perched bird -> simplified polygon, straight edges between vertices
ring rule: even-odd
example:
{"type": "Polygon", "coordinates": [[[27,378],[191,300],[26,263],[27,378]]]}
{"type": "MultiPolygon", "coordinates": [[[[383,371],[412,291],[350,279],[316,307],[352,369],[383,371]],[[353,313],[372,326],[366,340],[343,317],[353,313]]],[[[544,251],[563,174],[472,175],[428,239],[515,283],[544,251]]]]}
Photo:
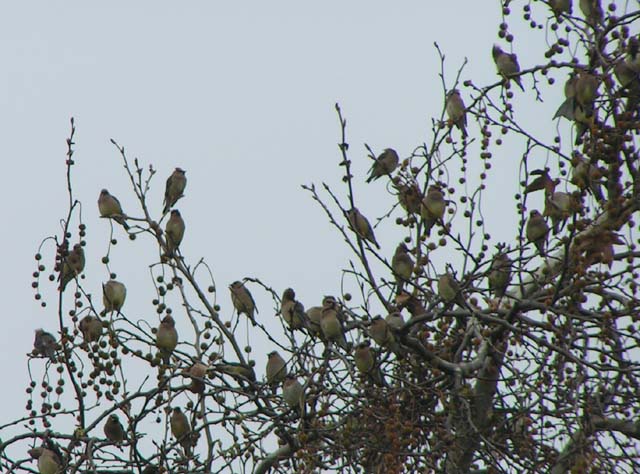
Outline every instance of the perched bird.
{"type": "Polygon", "coordinates": [[[459,285],[455,278],[448,272],[446,272],[440,276],[437,283],[438,295],[447,303],[451,303],[455,302],[464,308],[466,304],[459,285]]]}
{"type": "Polygon", "coordinates": [[[51,361],[55,361],[55,353],[59,347],[54,336],[47,332],[42,329],[37,329],[35,332],[35,337],[32,354],[35,356],[48,357],[51,361]]]}
{"type": "Polygon", "coordinates": [[[575,98],[576,102],[584,107],[591,108],[595,100],[598,96],[598,90],[600,82],[599,77],[587,72],[581,72],[577,77],[574,84],[575,92],[575,98]]]}
{"type": "Polygon", "coordinates": [[[558,17],[564,13],[570,15],[572,12],[572,0],[549,0],[549,5],[555,16],[558,17]]]}
{"type": "Polygon", "coordinates": [[[280,313],[287,325],[291,330],[300,329],[306,326],[306,321],[307,317],[305,313],[304,306],[300,302],[295,299],[295,291],[291,288],[287,288],[282,295],[280,313]]]}
{"type": "Polygon", "coordinates": [[[344,349],[348,351],[349,347],[345,338],[344,332],[338,311],[338,302],[332,297],[325,297],[323,300],[323,304],[322,315],[320,324],[322,333],[328,341],[336,343],[344,349]]]}
{"type": "Polygon", "coordinates": [[[589,190],[598,201],[602,201],[604,197],[601,186],[601,173],[597,167],[577,154],[572,159],[572,164],[573,166],[570,181],[582,191],[589,190]]]}
{"type": "Polygon", "coordinates": [[[551,218],[552,226],[554,235],[557,235],[562,229],[566,221],[570,216],[574,210],[574,200],[571,195],[565,192],[555,192],[551,193],[548,193],[545,199],[545,207],[543,215],[551,218]]]}
{"type": "Polygon", "coordinates": [[[180,444],[187,454],[189,453],[193,443],[192,444],[191,428],[187,417],[179,407],[174,407],[172,413],[170,420],[170,425],[172,434],[180,444]]]}
{"type": "Polygon", "coordinates": [[[395,341],[395,337],[391,331],[387,321],[378,315],[373,318],[369,326],[368,333],[371,338],[380,346],[386,346],[392,342],[390,341],[395,341]]]}
{"type": "Polygon", "coordinates": [[[235,363],[228,362],[216,365],[216,369],[235,378],[246,381],[252,382],[256,382],[256,376],[255,372],[252,367],[239,363],[235,363]]]}
{"type": "Polygon", "coordinates": [[[183,374],[191,379],[191,383],[188,389],[193,393],[202,394],[205,390],[205,377],[208,370],[208,366],[199,361],[196,360],[183,374]]]}
{"type": "Polygon", "coordinates": [[[249,291],[241,281],[234,281],[229,287],[231,295],[232,303],[238,314],[246,314],[254,327],[257,325],[255,318],[255,314],[257,310],[254,299],[249,291]]]}
{"type": "Polygon", "coordinates": [[[601,0],[579,0],[579,6],[587,21],[587,22],[593,26],[602,23],[604,15],[600,1],[601,0]]]}
{"type": "Polygon", "coordinates": [[[268,354],[268,360],[266,366],[266,375],[267,383],[274,386],[284,381],[287,375],[287,369],[285,360],[281,357],[277,351],[273,351],[268,354]]]}
{"type": "Polygon", "coordinates": [[[466,108],[462,98],[458,89],[452,89],[447,95],[445,108],[449,121],[449,126],[454,125],[461,131],[463,139],[467,136],[466,127],[467,122],[466,115],[466,108]]]}
{"type": "Polygon", "coordinates": [[[107,439],[113,442],[118,444],[123,442],[126,437],[126,433],[124,428],[116,414],[111,414],[107,419],[104,425],[104,433],[107,439]]]}
{"type": "Polygon", "coordinates": [[[441,190],[437,185],[431,185],[428,189],[425,197],[423,198],[420,212],[423,219],[427,235],[430,235],[431,230],[435,224],[443,219],[447,203],[441,190]]]}
{"type": "Polygon", "coordinates": [[[377,364],[376,359],[368,341],[363,341],[357,345],[354,354],[355,365],[359,372],[368,376],[373,380],[375,384],[380,386],[384,385],[384,381],[382,373],[379,366],[377,364]]]}
{"type": "Polygon", "coordinates": [[[387,316],[385,320],[389,326],[391,328],[397,331],[403,328],[405,324],[405,321],[400,311],[391,311],[387,316]]]}
{"type": "Polygon", "coordinates": [[[98,341],[101,336],[103,332],[103,326],[100,320],[96,317],[92,315],[87,315],[80,321],[78,327],[83,336],[84,343],[89,343],[98,341]]]}
{"type": "Polygon", "coordinates": [[[68,283],[81,274],[85,265],[85,254],[82,245],[78,243],[74,245],[71,251],[63,258],[63,262],[61,264],[61,269],[59,279],[60,283],[59,290],[64,291],[68,283]]]}
{"type": "Polygon", "coordinates": [[[170,217],[167,222],[165,229],[166,238],[167,252],[169,255],[173,254],[180,244],[184,236],[185,228],[185,223],[179,211],[175,209],[171,211],[170,217]]]}
{"type": "Polygon", "coordinates": [[[499,74],[507,81],[511,79],[524,91],[520,76],[518,75],[520,72],[520,68],[516,54],[504,52],[498,45],[494,45],[492,51],[492,55],[499,74]]]}
{"type": "Polygon", "coordinates": [[[489,289],[498,297],[503,297],[511,279],[511,272],[512,262],[507,253],[500,250],[494,257],[491,263],[488,274],[489,289]]]}
{"type": "Polygon", "coordinates": [[[565,99],[556,112],[553,118],[555,120],[556,118],[563,117],[572,121],[575,119],[575,112],[576,104],[575,97],[576,93],[575,86],[579,76],[575,72],[571,72],[564,86],[564,91],[565,99]]]}
{"type": "Polygon", "coordinates": [[[301,410],[303,402],[304,393],[304,389],[302,385],[295,377],[291,376],[287,376],[283,383],[283,391],[282,395],[285,402],[292,408],[299,410],[301,410]]]}
{"type": "Polygon", "coordinates": [[[107,189],[102,189],[99,196],[98,203],[99,212],[101,217],[110,218],[117,222],[125,228],[125,230],[129,230],[129,226],[126,222],[126,216],[123,212],[120,202],[117,198],[109,193],[107,189]]]}
{"type": "Polygon", "coordinates": [[[359,210],[355,207],[347,211],[347,218],[352,229],[359,237],[374,244],[376,248],[380,249],[380,247],[376,240],[373,229],[365,216],[361,214],[359,210]]]}
{"type": "Polygon", "coordinates": [[[164,200],[164,205],[163,214],[167,213],[183,195],[186,185],[186,180],[185,171],[178,167],[177,167],[169,177],[166,182],[164,200]]]}
{"type": "Polygon", "coordinates": [[[309,331],[312,336],[323,336],[320,324],[321,324],[322,312],[322,307],[318,306],[315,306],[308,309],[306,314],[308,318],[307,320],[308,326],[309,331]]]}
{"type": "Polygon", "coordinates": [[[163,364],[168,365],[170,362],[170,358],[173,351],[176,348],[178,340],[178,334],[175,326],[175,322],[171,315],[167,315],[162,320],[158,328],[156,335],[156,345],[160,352],[162,358],[163,364]]]}
{"type": "Polygon", "coordinates": [[[404,243],[400,243],[397,247],[391,262],[391,267],[396,279],[398,288],[398,292],[402,291],[403,286],[405,283],[410,281],[413,271],[414,263],[409,253],[409,250],[404,243]]]}
{"type": "Polygon", "coordinates": [[[529,241],[535,244],[536,248],[543,257],[545,255],[544,248],[549,228],[543,216],[536,210],[532,210],[530,213],[526,228],[526,236],[529,241]]]}
{"type": "Polygon", "coordinates": [[[124,304],[126,297],[126,288],[124,284],[115,280],[110,280],[102,285],[103,291],[103,302],[106,313],[114,311],[119,312],[124,304]]]}
{"type": "Polygon", "coordinates": [[[369,172],[369,176],[366,183],[368,183],[385,175],[390,175],[397,167],[399,163],[399,157],[396,151],[390,148],[386,148],[375,160],[369,172]]]}
{"type": "Polygon", "coordinates": [[[422,194],[416,183],[404,184],[394,184],[394,186],[398,192],[398,201],[408,214],[415,214],[419,212],[422,200],[422,194]]]}
{"type": "Polygon", "coordinates": [[[62,474],[62,462],[59,456],[54,451],[43,446],[43,447],[32,448],[28,452],[31,457],[37,460],[39,474],[62,474]]]}

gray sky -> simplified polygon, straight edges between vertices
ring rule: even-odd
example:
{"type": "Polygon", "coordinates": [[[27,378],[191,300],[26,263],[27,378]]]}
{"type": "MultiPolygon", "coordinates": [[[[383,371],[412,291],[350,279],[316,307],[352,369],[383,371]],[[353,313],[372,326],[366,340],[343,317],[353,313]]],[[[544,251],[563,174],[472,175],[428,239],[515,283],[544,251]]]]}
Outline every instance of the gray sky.
{"type": "MultiPolygon", "coordinates": [[[[187,195],[178,205],[188,225],[181,251],[193,262],[204,256],[214,271],[223,313],[231,311],[226,285],[245,276],[257,276],[279,291],[292,285],[306,306],[318,305],[323,294],[339,294],[340,271],[352,256],[342,239],[300,184],[327,181],[344,197],[340,183],[338,122],[333,106],[338,100],[348,121],[348,134],[361,209],[373,222],[375,209],[381,215],[392,203],[383,179],[366,187],[362,181],[370,164],[362,143],[367,143],[377,152],[392,146],[405,158],[417,146],[430,140],[431,117],[440,116],[443,98],[435,40],[446,53],[449,86],[465,56],[470,60],[463,76],[483,85],[497,80],[490,53],[500,19],[498,2],[459,2],[324,1],[320,5],[297,2],[79,2],[11,2],[0,17],[0,50],[4,73],[0,77],[0,151],[5,167],[5,217],[10,224],[0,236],[9,268],[1,277],[5,303],[0,357],[10,389],[4,391],[0,422],[23,414],[27,379],[24,354],[31,349],[34,328],[56,329],[54,284],[43,290],[49,306],[45,311],[34,301],[30,275],[35,269],[33,256],[42,238],[59,231],[59,220],[65,213],[64,153],[71,115],[77,119],[75,194],[84,202],[83,218],[88,226],[88,283],[97,296],[107,275],[99,260],[106,250],[108,223],[97,218],[96,199],[101,188],[106,187],[121,200],[126,213],[138,214],[118,153],[108,140],[114,138],[134,157],[158,169],[152,193],[156,216],[160,213],[165,180],[176,165],[187,170],[187,195]],[[464,8],[463,12],[452,25],[452,12],[464,8]]],[[[130,291],[125,309],[156,326],[147,268],[157,253],[146,237],[131,244],[118,228],[119,243],[112,256],[113,267],[130,291]]],[[[505,147],[492,180],[502,186],[484,202],[490,207],[503,206],[512,216],[499,215],[496,232],[514,236],[513,174],[523,149],[505,147]]],[[[390,257],[400,234],[390,221],[377,231],[384,253],[390,257]]],[[[269,298],[256,289],[261,317],[279,331],[269,298]]],[[[530,31],[523,31],[515,46],[524,68],[527,62],[530,31]]],[[[54,250],[51,244],[44,249],[45,263],[52,269],[54,250]]],[[[543,114],[552,113],[553,105],[540,105],[543,114]]],[[[31,364],[40,370],[43,361],[31,364]]],[[[553,125],[546,121],[547,134],[553,125]]]]}

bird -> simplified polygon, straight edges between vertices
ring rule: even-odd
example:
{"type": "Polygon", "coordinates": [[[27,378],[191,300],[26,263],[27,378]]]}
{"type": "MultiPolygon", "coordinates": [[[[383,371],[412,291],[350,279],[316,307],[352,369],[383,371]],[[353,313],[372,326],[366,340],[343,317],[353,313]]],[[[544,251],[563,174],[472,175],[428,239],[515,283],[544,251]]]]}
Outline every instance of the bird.
{"type": "Polygon", "coordinates": [[[124,284],[118,281],[112,279],[103,284],[103,304],[106,312],[110,312],[114,311],[119,312],[124,304],[126,297],[126,288],[124,284]]]}
{"type": "Polygon", "coordinates": [[[283,359],[277,351],[273,351],[268,354],[268,358],[265,371],[266,375],[267,383],[273,387],[280,383],[284,381],[287,375],[287,369],[285,360],[283,359]]]}
{"type": "Polygon", "coordinates": [[[91,315],[87,315],[80,321],[78,327],[83,336],[84,343],[89,343],[98,341],[101,336],[103,332],[103,326],[100,320],[95,316],[91,315]]]}
{"type": "Polygon", "coordinates": [[[384,381],[382,373],[371,348],[369,341],[363,341],[357,345],[354,354],[355,365],[359,372],[371,378],[375,384],[380,386],[384,385],[384,381]]]}
{"type": "Polygon", "coordinates": [[[549,228],[543,216],[536,210],[531,210],[526,227],[526,236],[529,241],[535,244],[535,245],[541,256],[545,255],[544,248],[549,228]]]}
{"type": "Polygon", "coordinates": [[[454,302],[463,307],[466,307],[466,302],[462,294],[459,284],[450,272],[446,272],[439,277],[437,284],[438,295],[447,303],[452,303],[454,302]]]}
{"type": "Polygon", "coordinates": [[[497,67],[498,73],[507,81],[511,79],[515,81],[518,86],[524,91],[520,76],[518,75],[520,72],[520,68],[516,54],[504,52],[498,45],[494,45],[492,51],[493,59],[497,67]]]}
{"type": "Polygon", "coordinates": [[[166,214],[176,203],[183,195],[186,185],[187,180],[185,174],[186,173],[183,169],[176,167],[172,174],[169,177],[166,182],[164,198],[164,205],[163,214],[166,214]]]}
{"type": "Polygon", "coordinates": [[[231,295],[232,303],[238,314],[246,314],[254,327],[257,325],[255,318],[255,314],[257,310],[254,299],[249,291],[243,283],[239,281],[234,281],[229,287],[231,295]]]}
{"type": "Polygon", "coordinates": [[[187,454],[189,453],[192,446],[191,427],[188,418],[179,407],[174,407],[172,413],[170,420],[170,426],[172,434],[180,444],[187,454]]]}
{"type": "Polygon", "coordinates": [[[167,251],[169,255],[173,254],[183,240],[185,229],[185,224],[179,210],[173,209],[171,212],[165,228],[167,251]]]}
{"type": "Polygon", "coordinates": [[[171,354],[177,345],[178,339],[178,334],[175,326],[175,322],[172,316],[168,315],[162,319],[156,334],[156,345],[160,352],[162,358],[163,364],[168,365],[170,361],[171,354]]]}
{"type": "Polygon", "coordinates": [[[571,15],[572,11],[572,0],[549,0],[549,5],[555,16],[557,17],[564,13],[571,15]]]}
{"type": "Polygon", "coordinates": [[[62,462],[59,456],[54,451],[43,446],[30,449],[28,452],[31,457],[37,460],[39,474],[62,474],[62,462]]]}
{"type": "Polygon", "coordinates": [[[368,333],[371,338],[380,346],[387,346],[390,342],[396,340],[386,320],[379,315],[374,317],[371,321],[369,325],[368,333]]]}
{"type": "Polygon", "coordinates": [[[575,155],[572,159],[571,183],[578,187],[582,191],[589,190],[598,201],[602,201],[604,197],[601,186],[601,179],[602,175],[599,168],[579,155],[575,155]]]}
{"type": "Polygon", "coordinates": [[[394,186],[398,192],[398,201],[408,214],[415,214],[419,212],[422,200],[422,194],[416,183],[412,183],[408,184],[394,184],[394,186]]]}
{"type": "Polygon", "coordinates": [[[37,329],[35,332],[35,336],[32,353],[34,356],[47,357],[52,361],[55,361],[55,353],[59,347],[54,336],[48,332],[47,332],[42,329],[37,329]]]}
{"type": "Polygon", "coordinates": [[[306,326],[306,321],[307,317],[305,313],[304,306],[300,302],[295,299],[295,291],[291,288],[287,288],[283,293],[281,303],[280,313],[287,325],[291,330],[300,329],[306,326]]]}
{"type": "Polygon", "coordinates": [[[396,278],[398,290],[398,292],[402,291],[403,285],[407,282],[409,282],[413,273],[414,263],[409,253],[409,249],[402,241],[397,247],[395,252],[392,258],[391,265],[392,270],[396,278]]]}
{"type": "Polygon", "coordinates": [[[385,175],[390,175],[397,167],[399,163],[399,157],[396,151],[391,148],[386,148],[375,160],[369,172],[369,176],[366,182],[369,183],[385,175]]]}
{"type": "Polygon", "coordinates": [[[283,398],[287,405],[294,409],[301,410],[303,402],[304,393],[304,389],[301,383],[294,377],[289,375],[285,379],[283,383],[283,389],[282,394],[283,398]]]}
{"type": "Polygon", "coordinates": [[[208,366],[197,360],[195,360],[191,366],[183,374],[191,379],[191,383],[188,388],[192,393],[196,393],[200,394],[204,393],[205,389],[205,384],[204,380],[206,375],[209,368],[208,366]]]}
{"type": "Polygon", "coordinates": [[[126,216],[123,212],[120,202],[115,196],[111,195],[107,189],[102,189],[99,196],[98,203],[99,212],[101,217],[112,219],[121,225],[128,231],[130,228],[126,221],[126,216]]]}
{"type": "Polygon", "coordinates": [[[597,76],[587,72],[583,72],[578,74],[574,84],[576,102],[584,107],[589,108],[593,106],[595,100],[598,96],[598,90],[600,81],[597,76]]]}
{"type": "Polygon", "coordinates": [[[447,203],[439,186],[431,185],[428,189],[426,194],[422,201],[422,204],[420,212],[423,219],[427,235],[430,235],[431,230],[437,221],[441,221],[443,219],[447,203]]]}
{"type": "Polygon", "coordinates": [[[503,297],[511,280],[511,268],[513,263],[506,252],[502,251],[499,251],[492,260],[487,277],[488,279],[490,290],[498,297],[503,297]]]}
{"type": "Polygon", "coordinates": [[[588,23],[594,26],[602,22],[604,15],[600,0],[579,0],[579,6],[586,19],[588,23]]]}
{"type": "Polygon", "coordinates": [[[126,437],[126,433],[124,428],[116,414],[111,414],[107,419],[104,425],[104,433],[107,439],[115,443],[119,444],[123,442],[126,437]]]}
{"type": "Polygon", "coordinates": [[[376,248],[381,249],[374,235],[373,229],[365,216],[361,214],[359,210],[355,207],[347,211],[347,218],[352,229],[359,237],[374,244],[376,248]]]}
{"type": "Polygon", "coordinates": [[[310,334],[315,337],[323,337],[321,328],[322,308],[321,306],[315,306],[308,309],[306,313],[307,315],[307,323],[310,334]]]}
{"type": "Polygon", "coordinates": [[[566,221],[575,209],[574,200],[572,196],[565,192],[553,192],[546,195],[545,200],[545,208],[542,215],[551,218],[553,233],[555,236],[561,231],[566,221]]]}
{"type": "Polygon", "coordinates": [[[553,119],[563,117],[572,121],[575,119],[575,114],[576,102],[575,98],[576,92],[575,87],[578,76],[575,72],[571,72],[566,82],[565,81],[564,91],[565,99],[554,115],[553,119]]]}
{"type": "Polygon", "coordinates": [[[345,338],[343,327],[338,315],[338,304],[334,297],[324,297],[323,302],[322,316],[320,322],[321,330],[325,338],[330,342],[334,342],[347,351],[349,347],[345,338]]]}
{"type": "Polygon", "coordinates": [[[68,283],[81,274],[85,265],[85,254],[82,245],[78,243],[74,245],[71,251],[62,259],[61,268],[59,279],[60,283],[59,288],[60,291],[64,291],[68,283]]]}
{"type": "Polygon", "coordinates": [[[399,330],[404,327],[405,321],[400,311],[391,311],[385,319],[390,328],[395,330],[399,330]]]}
{"type": "Polygon", "coordinates": [[[256,382],[256,376],[255,372],[252,367],[244,364],[239,363],[225,362],[227,363],[218,364],[215,366],[218,370],[235,378],[251,382],[256,382]]]}
{"type": "Polygon", "coordinates": [[[449,120],[450,126],[453,124],[461,131],[463,138],[467,137],[466,127],[467,123],[466,114],[466,108],[462,98],[458,89],[452,89],[447,95],[445,107],[447,115],[449,120]]]}

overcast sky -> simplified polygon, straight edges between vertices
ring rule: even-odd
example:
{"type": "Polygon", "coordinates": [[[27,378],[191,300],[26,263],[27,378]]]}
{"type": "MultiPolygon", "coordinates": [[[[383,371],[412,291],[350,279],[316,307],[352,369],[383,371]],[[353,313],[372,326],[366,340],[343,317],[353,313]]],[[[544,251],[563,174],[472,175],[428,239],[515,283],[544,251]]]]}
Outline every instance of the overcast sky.
{"type": "MultiPolygon", "coordinates": [[[[12,381],[4,392],[0,423],[25,413],[26,353],[31,350],[34,328],[56,331],[54,284],[46,287],[47,310],[40,309],[30,285],[35,253],[42,239],[59,231],[66,204],[64,161],[70,116],[76,117],[75,191],[84,204],[83,218],[87,225],[87,285],[97,296],[107,275],[99,261],[106,249],[109,223],[97,218],[96,199],[104,186],[119,198],[126,212],[136,216],[135,202],[118,154],[108,139],[114,138],[145,165],[152,164],[158,172],[151,195],[153,213],[160,213],[165,179],[177,165],[187,170],[188,187],[178,206],[188,226],[181,250],[192,263],[204,256],[213,269],[224,314],[231,308],[226,285],[245,276],[259,277],[279,292],[292,285],[306,306],[319,304],[323,294],[339,294],[341,271],[352,256],[339,235],[300,184],[327,181],[342,196],[338,153],[339,127],[333,104],[339,102],[348,121],[348,134],[361,209],[372,221],[392,204],[383,179],[366,187],[363,181],[370,164],[363,146],[367,142],[377,153],[391,146],[404,158],[417,146],[430,140],[431,117],[439,116],[444,101],[434,40],[446,54],[446,79],[449,87],[465,57],[470,61],[462,76],[483,85],[497,80],[490,53],[501,17],[497,1],[451,2],[406,1],[242,2],[10,2],[0,16],[0,51],[3,73],[0,77],[0,152],[4,165],[5,229],[0,238],[9,270],[1,273],[4,308],[1,358],[5,381],[12,381]]],[[[156,254],[147,237],[131,244],[118,228],[119,244],[112,255],[113,268],[129,288],[128,309],[133,316],[158,324],[152,305],[148,267],[156,254]]],[[[496,211],[496,232],[514,236],[513,194],[517,184],[514,175],[523,147],[505,148],[491,180],[501,185],[484,203],[496,211]]],[[[532,43],[544,36],[523,29],[514,46],[525,68],[546,45],[532,43]]],[[[385,255],[392,256],[399,234],[390,221],[377,231],[385,255]]],[[[279,329],[268,295],[252,288],[260,309],[260,318],[279,329]]],[[[55,249],[50,245],[44,247],[44,261],[51,270],[55,249]]],[[[552,113],[553,103],[540,106],[530,117],[535,123],[538,113],[552,113]]],[[[549,134],[555,125],[544,122],[549,134]]]]}

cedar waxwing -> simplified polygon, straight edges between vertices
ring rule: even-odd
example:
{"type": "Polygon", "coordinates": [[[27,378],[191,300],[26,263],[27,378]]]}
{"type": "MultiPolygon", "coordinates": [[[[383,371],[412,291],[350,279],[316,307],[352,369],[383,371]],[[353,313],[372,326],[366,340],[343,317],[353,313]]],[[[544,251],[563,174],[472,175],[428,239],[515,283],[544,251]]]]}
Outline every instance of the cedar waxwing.
{"type": "Polygon", "coordinates": [[[398,201],[408,214],[415,214],[419,212],[422,199],[422,195],[419,188],[414,182],[410,184],[402,184],[394,185],[398,192],[398,201]]]}
{"type": "Polygon", "coordinates": [[[286,364],[285,360],[281,357],[277,351],[273,351],[268,354],[268,360],[266,366],[266,375],[267,383],[274,386],[284,381],[287,375],[287,371],[286,364]]]}
{"type": "Polygon", "coordinates": [[[129,226],[126,222],[126,216],[123,212],[120,202],[117,198],[109,193],[107,189],[102,189],[99,196],[98,202],[99,212],[101,217],[110,218],[114,220],[125,228],[125,230],[129,230],[129,226]]]}
{"type": "Polygon", "coordinates": [[[359,372],[368,376],[373,380],[375,384],[380,386],[384,385],[383,375],[378,365],[373,351],[371,350],[369,341],[365,341],[358,344],[355,350],[354,355],[355,365],[359,372]]]}
{"type": "Polygon", "coordinates": [[[390,328],[396,330],[400,330],[404,327],[405,321],[400,311],[393,311],[387,315],[386,319],[385,319],[390,328]]]}
{"type": "Polygon", "coordinates": [[[282,297],[280,313],[290,330],[301,329],[306,325],[306,316],[303,305],[298,301],[295,300],[295,291],[291,288],[287,288],[284,292],[282,297]]]}
{"type": "Polygon", "coordinates": [[[447,203],[441,190],[438,186],[432,185],[428,189],[426,196],[423,198],[420,213],[424,221],[426,234],[430,235],[431,230],[436,222],[443,219],[447,203]]]}
{"type": "Polygon", "coordinates": [[[601,5],[600,0],[579,0],[579,6],[587,21],[589,23],[594,26],[602,22],[604,14],[601,5]]]}
{"type": "Polygon", "coordinates": [[[183,195],[187,180],[185,175],[185,171],[180,168],[175,168],[174,172],[170,176],[167,180],[165,189],[163,214],[167,213],[183,195]]]}
{"type": "Polygon", "coordinates": [[[63,258],[63,262],[61,263],[60,282],[59,290],[64,291],[68,283],[81,274],[85,265],[85,256],[83,248],[81,244],[75,244],[67,256],[63,258]]]}
{"type": "Polygon", "coordinates": [[[171,354],[177,345],[178,339],[178,334],[175,326],[175,322],[171,315],[167,315],[162,320],[158,328],[156,335],[156,345],[160,352],[162,358],[163,364],[168,365],[170,361],[171,354]]]}
{"type": "Polygon", "coordinates": [[[520,70],[516,54],[504,52],[498,45],[494,45],[492,51],[492,55],[499,74],[506,80],[513,79],[523,92],[524,90],[519,74],[520,70]]]}
{"type": "Polygon", "coordinates": [[[554,192],[547,195],[545,199],[545,208],[542,216],[549,216],[551,219],[554,236],[557,235],[562,229],[566,221],[570,216],[574,209],[574,200],[570,194],[563,192],[554,192]]]}
{"type": "Polygon", "coordinates": [[[463,138],[467,137],[466,126],[467,122],[466,117],[466,110],[465,105],[458,89],[453,89],[447,94],[446,105],[446,111],[449,121],[450,126],[455,125],[462,133],[463,138]]]}
{"type": "Polygon", "coordinates": [[[438,295],[447,303],[455,302],[465,308],[466,303],[462,294],[459,284],[451,274],[447,272],[440,276],[437,283],[438,295]]]}
{"type": "Polygon", "coordinates": [[[564,91],[565,99],[556,112],[553,118],[554,120],[560,117],[564,117],[569,120],[573,121],[575,118],[575,109],[576,105],[575,98],[576,93],[575,86],[578,79],[578,76],[573,70],[569,75],[564,87],[564,91]]]}
{"type": "Polygon", "coordinates": [[[549,229],[543,216],[536,210],[531,210],[529,218],[526,228],[526,236],[529,241],[535,244],[536,248],[543,257],[545,255],[544,250],[546,240],[549,229]]]}
{"type": "Polygon", "coordinates": [[[376,240],[373,229],[365,216],[361,214],[359,210],[355,207],[347,211],[347,218],[352,229],[359,237],[374,244],[376,248],[380,249],[380,247],[376,240]]]}
{"type": "Polygon", "coordinates": [[[620,59],[614,67],[614,73],[616,77],[622,88],[637,89],[640,76],[629,61],[620,59]]]}
{"type": "Polygon", "coordinates": [[[339,310],[337,301],[332,297],[325,297],[323,300],[323,304],[322,315],[320,324],[322,333],[328,341],[335,342],[343,348],[348,351],[349,347],[345,338],[344,331],[339,316],[338,310],[339,310]]]}
{"type": "Polygon", "coordinates": [[[255,372],[252,367],[243,364],[237,363],[233,363],[227,362],[227,363],[215,365],[218,370],[235,378],[251,382],[256,382],[256,377],[255,372]]]}
{"type": "Polygon", "coordinates": [[[307,314],[308,329],[312,336],[321,336],[323,337],[321,328],[322,308],[323,307],[315,306],[308,309],[306,314],[307,314]]]}
{"type": "Polygon", "coordinates": [[[391,262],[391,267],[396,279],[398,287],[398,292],[402,291],[403,286],[405,282],[409,282],[413,273],[414,263],[409,254],[409,250],[404,243],[400,243],[397,247],[391,262]]]}
{"type": "Polygon", "coordinates": [[[205,387],[205,378],[208,370],[208,366],[199,361],[195,360],[189,369],[183,372],[183,376],[189,377],[191,379],[191,383],[188,389],[193,393],[201,394],[204,393],[205,387]]]}
{"type": "Polygon", "coordinates": [[[101,336],[103,332],[103,326],[100,320],[96,317],[92,315],[87,315],[80,321],[78,327],[83,336],[84,342],[86,343],[97,342],[101,336]]]}
{"type": "Polygon", "coordinates": [[[577,186],[581,191],[588,190],[591,192],[598,201],[602,201],[604,198],[600,184],[600,178],[601,174],[598,168],[580,156],[577,155],[572,158],[572,166],[571,183],[577,186]]]}
{"type": "Polygon", "coordinates": [[[188,418],[179,407],[174,407],[170,421],[170,425],[172,434],[180,444],[187,454],[193,445],[192,441],[191,430],[188,418]]]}
{"type": "Polygon", "coordinates": [[[569,15],[572,13],[572,0],[550,0],[549,5],[553,12],[556,17],[560,16],[561,14],[565,13],[569,15]]]}
{"type": "Polygon", "coordinates": [[[282,395],[285,402],[292,408],[299,410],[302,408],[304,392],[303,386],[295,377],[291,376],[287,376],[283,383],[283,391],[282,395]]]}
{"type": "Polygon", "coordinates": [[[124,284],[115,280],[110,280],[103,285],[103,303],[106,312],[111,312],[113,311],[120,312],[126,298],[126,288],[124,284]]]}
{"type": "Polygon", "coordinates": [[[254,327],[257,325],[255,318],[255,314],[257,310],[254,299],[249,291],[243,283],[239,281],[234,281],[229,287],[231,295],[232,303],[238,314],[246,314],[254,327]]]}
{"type": "Polygon", "coordinates": [[[390,175],[397,167],[399,163],[399,158],[397,153],[394,149],[386,148],[375,160],[370,170],[367,182],[368,183],[385,175],[390,175]]]}
{"type": "MultiPolygon", "coordinates": [[[[397,341],[395,336],[388,321],[379,316],[375,316],[372,320],[369,326],[368,333],[369,335],[379,346],[387,348],[400,357],[404,357],[404,352],[397,341]]],[[[397,326],[397,321],[393,320],[392,323],[397,326]]],[[[402,320],[400,326],[401,328],[405,321],[402,320]]]]}
{"type": "Polygon", "coordinates": [[[47,332],[42,329],[37,329],[35,332],[35,337],[32,354],[35,356],[48,357],[51,361],[55,361],[55,353],[59,347],[54,336],[47,332]]]}
{"type": "Polygon", "coordinates": [[[583,108],[591,108],[595,100],[598,96],[599,78],[592,74],[585,72],[581,72],[577,77],[574,84],[575,90],[575,99],[577,103],[583,106],[583,108]]]}
{"type": "Polygon", "coordinates": [[[119,444],[124,441],[126,437],[126,433],[124,428],[116,414],[111,414],[107,419],[104,425],[104,433],[107,439],[115,443],[119,444]]]}
{"type": "Polygon", "coordinates": [[[62,462],[58,455],[53,450],[43,447],[36,447],[38,448],[33,448],[28,451],[29,454],[32,458],[37,459],[38,469],[39,474],[62,474],[62,462]]]}
{"type": "Polygon", "coordinates": [[[169,255],[173,254],[180,244],[183,238],[185,230],[185,223],[179,211],[175,209],[171,211],[170,217],[167,222],[165,229],[166,238],[167,252],[169,255]]]}
{"type": "Polygon", "coordinates": [[[494,257],[489,268],[488,279],[490,290],[498,297],[504,296],[511,279],[511,272],[512,262],[508,255],[504,251],[500,250],[494,257]]]}

